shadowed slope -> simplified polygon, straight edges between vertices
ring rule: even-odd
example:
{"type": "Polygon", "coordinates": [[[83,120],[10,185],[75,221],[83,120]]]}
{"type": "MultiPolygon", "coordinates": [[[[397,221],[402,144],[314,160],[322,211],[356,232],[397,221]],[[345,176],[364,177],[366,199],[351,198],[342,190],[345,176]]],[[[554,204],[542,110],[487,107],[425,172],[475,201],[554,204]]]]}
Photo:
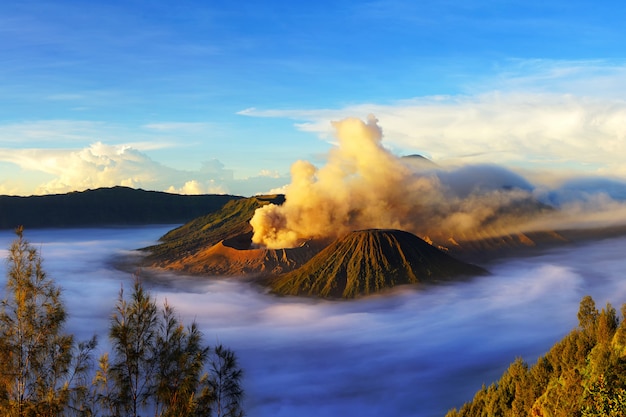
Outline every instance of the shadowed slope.
{"type": "Polygon", "coordinates": [[[483,269],[473,265],[464,263],[455,259],[410,233],[398,230],[366,230],[353,232],[341,239],[337,240],[319,253],[303,266],[296,270],[278,277],[270,281],[270,286],[275,293],[289,295],[306,295],[336,298],[352,298],[373,293],[402,284],[430,283],[461,276],[480,275],[487,273],[483,269]]]}
{"type": "Polygon", "coordinates": [[[195,219],[169,232],[159,239],[161,243],[144,249],[150,252],[146,260],[150,265],[180,270],[203,269],[199,267],[192,267],[191,263],[203,262],[203,260],[194,258],[195,255],[210,248],[222,241],[228,240],[231,247],[243,250],[250,248],[252,229],[249,222],[256,209],[270,203],[281,204],[284,198],[281,194],[277,196],[260,196],[230,201],[219,210],[195,219]]]}
{"type": "Polygon", "coordinates": [[[238,240],[243,240],[247,235],[249,243],[249,234],[220,242],[212,246],[201,249],[187,257],[168,263],[167,268],[194,274],[199,274],[213,276],[262,276],[275,275],[291,271],[305,263],[321,249],[315,242],[309,242],[301,247],[285,249],[273,249],[257,248],[241,249],[237,247],[238,240]]]}
{"type": "Polygon", "coordinates": [[[310,242],[297,248],[285,249],[275,249],[253,248],[251,240],[252,232],[250,221],[256,209],[270,203],[283,204],[284,195],[251,197],[229,202],[220,210],[198,218],[167,233],[160,239],[161,243],[144,249],[150,252],[146,259],[148,265],[195,274],[214,276],[264,276],[280,274],[290,271],[304,264],[324,246],[321,242],[310,242]]]}

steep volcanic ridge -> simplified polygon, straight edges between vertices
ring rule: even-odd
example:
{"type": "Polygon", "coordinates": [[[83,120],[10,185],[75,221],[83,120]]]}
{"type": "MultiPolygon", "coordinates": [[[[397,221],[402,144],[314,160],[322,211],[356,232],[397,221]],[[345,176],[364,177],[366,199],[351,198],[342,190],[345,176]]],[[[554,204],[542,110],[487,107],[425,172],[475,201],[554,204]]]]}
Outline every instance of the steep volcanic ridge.
{"type": "Polygon", "coordinates": [[[296,248],[278,249],[254,248],[251,241],[252,229],[249,222],[256,209],[270,203],[280,204],[285,200],[281,194],[276,196],[259,196],[231,201],[219,210],[193,220],[169,232],[161,238],[159,244],[143,249],[149,253],[144,260],[144,265],[209,276],[244,276],[254,277],[283,274],[301,266],[327,245],[328,241],[310,241],[296,248]]]}
{"type": "Polygon", "coordinates": [[[281,204],[284,200],[284,195],[259,196],[231,201],[226,204],[220,209],[197,218],[169,232],[160,238],[160,243],[143,249],[149,254],[146,258],[147,265],[165,268],[178,269],[186,269],[180,267],[182,261],[194,263],[194,255],[226,240],[239,249],[248,249],[251,244],[252,227],[248,224],[256,209],[270,203],[281,204]]]}
{"type": "Polygon", "coordinates": [[[455,259],[412,234],[404,231],[373,229],[353,232],[335,241],[315,256],[301,268],[275,278],[269,282],[272,291],[278,294],[316,296],[330,298],[353,298],[374,293],[403,284],[433,283],[465,276],[483,275],[487,273],[484,269],[455,259]]]}
{"type": "Polygon", "coordinates": [[[184,271],[188,273],[213,276],[237,276],[260,277],[285,273],[300,267],[320,251],[322,247],[314,242],[308,242],[300,247],[284,249],[248,248],[237,247],[241,241],[249,240],[249,234],[218,242],[212,246],[201,249],[186,257],[171,262],[166,266],[171,269],[184,271]]]}

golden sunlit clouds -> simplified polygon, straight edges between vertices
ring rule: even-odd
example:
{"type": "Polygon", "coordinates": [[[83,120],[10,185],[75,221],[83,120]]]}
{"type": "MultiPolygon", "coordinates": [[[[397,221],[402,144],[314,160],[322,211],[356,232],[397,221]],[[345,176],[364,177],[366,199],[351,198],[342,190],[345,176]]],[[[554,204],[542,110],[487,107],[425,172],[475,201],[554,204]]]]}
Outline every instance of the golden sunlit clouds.
{"type": "MultiPolygon", "coordinates": [[[[593,222],[595,226],[613,216],[613,221],[625,221],[626,212],[624,203],[586,192],[584,183],[567,190],[554,191],[543,196],[546,201],[552,197],[559,210],[555,212],[538,199],[542,191],[521,176],[505,168],[490,164],[469,165],[453,168],[413,163],[412,158],[397,157],[382,145],[382,130],[376,118],[370,115],[366,121],[350,118],[331,123],[335,130],[338,145],[329,152],[326,164],[319,168],[307,161],[299,160],[292,165],[290,185],[285,189],[286,201],[282,206],[268,205],[258,209],[251,221],[254,230],[253,243],[271,248],[294,247],[309,239],[341,237],[351,231],[372,228],[390,228],[406,230],[439,243],[461,239],[468,240],[536,230],[540,227],[572,224],[577,219],[583,222],[593,222]],[[572,196],[573,201],[567,201],[567,196],[572,196]]],[[[614,189],[626,191],[626,184],[616,183],[614,189]]]]}
{"type": "Polygon", "coordinates": [[[192,180],[187,182],[180,188],[175,188],[174,186],[170,186],[166,191],[170,193],[190,195],[209,194],[226,194],[225,190],[222,186],[215,184],[215,182],[211,180],[204,184],[196,180],[192,180]]]}
{"type": "Polygon", "coordinates": [[[70,152],[57,151],[53,153],[45,151],[36,151],[37,158],[33,158],[33,163],[45,162],[39,169],[55,176],[52,180],[39,186],[36,193],[43,194],[66,192],[71,190],[113,186],[118,185],[133,187],[141,187],[157,178],[161,167],[142,153],[126,145],[109,145],[97,142],[86,148],[70,152]]]}
{"type": "Polygon", "coordinates": [[[453,188],[440,182],[440,178],[432,172],[419,173],[411,168],[408,162],[395,156],[382,146],[382,131],[373,115],[366,122],[352,118],[333,123],[339,145],[330,151],[327,164],[318,169],[307,161],[298,161],[292,165],[292,181],[286,190],[286,201],[282,206],[270,205],[258,209],[251,222],[254,229],[253,242],[270,248],[293,247],[310,238],[338,237],[353,230],[372,228],[392,228],[408,230],[423,236],[441,236],[442,231],[448,237],[455,233],[471,234],[500,208],[531,197],[529,191],[516,188],[511,189],[491,188],[476,190],[463,198],[453,193],[453,188]]]}

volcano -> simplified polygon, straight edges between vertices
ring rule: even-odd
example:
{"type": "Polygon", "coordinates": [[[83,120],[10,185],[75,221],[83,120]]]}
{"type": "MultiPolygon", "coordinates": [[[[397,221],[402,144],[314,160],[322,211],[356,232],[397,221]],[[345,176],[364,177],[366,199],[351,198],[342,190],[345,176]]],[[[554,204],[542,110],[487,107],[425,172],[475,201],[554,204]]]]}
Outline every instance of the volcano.
{"type": "Polygon", "coordinates": [[[296,248],[276,249],[254,248],[250,247],[250,233],[221,241],[209,247],[200,249],[191,255],[169,263],[168,268],[194,274],[209,276],[243,276],[256,277],[273,276],[293,270],[302,265],[322,249],[317,242],[308,242],[296,248]]]}
{"type": "Polygon", "coordinates": [[[391,230],[371,229],[353,232],[335,241],[316,255],[300,268],[270,280],[269,285],[274,293],[285,295],[296,295],[315,296],[327,298],[353,298],[379,292],[383,290],[404,284],[433,283],[449,280],[456,278],[486,274],[485,270],[477,266],[459,261],[412,234],[401,230],[391,230]]]}

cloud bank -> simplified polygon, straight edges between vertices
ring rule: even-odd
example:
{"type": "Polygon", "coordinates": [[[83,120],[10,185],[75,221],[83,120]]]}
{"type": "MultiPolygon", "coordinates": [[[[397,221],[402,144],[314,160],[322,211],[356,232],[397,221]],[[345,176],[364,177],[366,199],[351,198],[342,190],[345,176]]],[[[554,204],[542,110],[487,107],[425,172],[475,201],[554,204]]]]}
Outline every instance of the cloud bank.
{"type": "Polygon", "coordinates": [[[337,146],[329,152],[326,164],[319,169],[309,162],[300,160],[294,163],[291,170],[292,182],[285,190],[286,200],[282,206],[268,205],[257,210],[251,221],[254,230],[253,243],[271,248],[294,247],[309,239],[336,238],[355,230],[374,228],[394,228],[406,230],[445,246],[464,240],[494,237],[537,230],[553,230],[555,226],[581,227],[583,222],[588,226],[597,226],[626,221],[626,183],[582,180],[568,182],[555,189],[537,187],[522,176],[500,166],[483,164],[454,167],[437,166],[420,157],[399,158],[382,145],[382,131],[376,118],[370,114],[366,122],[352,117],[332,124],[336,131],[337,146]],[[612,185],[612,193],[593,187],[599,183],[612,185]]]}
{"type": "MultiPolygon", "coordinates": [[[[262,172],[256,177],[236,179],[232,170],[227,169],[221,162],[216,159],[205,161],[198,170],[182,170],[169,167],[154,160],[132,144],[124,144],[112,145],[101,142],[96,142],[84,148],[75,150],[57,149],[0,149],[0,161],[18,166],[23,170],[43,173],[48,179],[42,182],[33,190],[33,194],[51,194],[104,187],[118,186],[117,185],[183,194],[215,194],[238,193],[244,195],[250,195],[283,185],[287,180],[279,175],[262,172]]],[[[0,183],[0,193],[4,189],[0,183]]],[[[8,185],[4,183],[4,188],[9,189],[8,185]]]]}
{"type": "Polygon", "coordinates": [[[326,165],[318,169],[307,161],[296,161],[291,168],[292,182],[286,189],[286,201],[282,206],[270,205],[258,209],[251,221],[254,231],[253,242],[271,248],[294,247],[311,238],[324,238],[341,236],[353,230],[372,228],[394,228],[408,230],[426,238],[435,238],[442,242],[452,238],[474,236],[488,224],[493,231],[500,233],[511,216],[504,215],[503,210],[523,203],[531,198],[531,187],[524,179],[504,169],[493,166],[482,166],[455,171],[416,168],[413,158],[399,158],[382,146],[382,131],[373,115],[366,122],[352,118],[333,123],[339,145],[330,151],[326,165]]]}
{"type": "Polygon", "coordinates": [[[493,91],[487,94],[425,97],[385,104],[363,104],[337,109],[291,111],[247,109],[239,113],[246,116],[291,118],[297,121],[296,126],[300,130],[316,133],[326,140],[333,141],[334,136],[329,121],[360,115],[375,114],[385,129],[387,146],[396,153],[421,153],[440,163],[497,163],[519,167],[584,172],[588,174],[618,175],[626,176],[626,170],[621,157],[626,154],[626,103],[624,99],[575,95],[564,93],[493,91]]]}
{"type": "MultiPolygon", "coordinates": [[[[375,416],[420,417],[443,416],[451,407],[459,407],[485,384],[493,383],[517,356],[531,363],[576,325],[577,304],[584,295],[592,295],[599,307],[610,301],[617,309],[626,299],[624,279],[626,239],[622,237],[544,252],[539,256],[504,260],[490,267],[492,275],[450,285],[443,285],[417,290],[412,287],[401,288],[393,293],[344,302],[270,296],[240,280],[205,279],[166,272],[144,277],[144,282],[161,304],[166,299],[187,324],[196,319],[209,345],[221,343],[234,349],[244,370],[245,402],[248,415],[263,417],[375,416]]],[[[77,340],[86,340],[98,331],[99,345],[97,356],[109,350],[107,329],[120,287],[132,288],[133,275],[113,268],[111,260],[131,253],[132,249],[152,244],[169,229],[161,226],[136,228],[26,230],[26,237],[43,253],[45,270],[62,288],[69,315],[68,332],[76,334],[77,340]]],[[[7,256],[6,249],[15,236],[11,231],[0,231],[0,257],[7,256]]],[[[0,286],[4,281],[7,263],[0,263],[0,286]]]]}

